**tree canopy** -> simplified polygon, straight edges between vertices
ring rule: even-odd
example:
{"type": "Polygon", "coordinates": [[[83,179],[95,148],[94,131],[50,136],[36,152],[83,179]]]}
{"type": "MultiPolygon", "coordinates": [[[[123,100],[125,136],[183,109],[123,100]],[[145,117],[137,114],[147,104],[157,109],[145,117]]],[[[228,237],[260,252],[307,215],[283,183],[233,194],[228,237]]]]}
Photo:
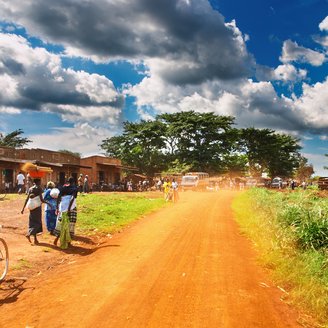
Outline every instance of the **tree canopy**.
{"type": "Polygon", "coordinates": [[[81,153],[77,152],[75,152],[68,150],[64,149],[60,149],[59,151],[58,149],[58,152],[71,155],[76,157],[81,158],[81,153]]]}
{"type": "Polygon", "coordinates": [[[301,158],[299,151],[301,148],[298,144],[298,140],[289,135],[275,133],[275,131],[270,129],[262,129],[249,128],[241,130],[240,144],[248,159],[249,170],[254,177],[259,176],[264,172],[266,172],[272,177],[276,176],[287,177],[291,176],[293,172],[299,165],[301,158]]]}
{"type": "Polygon", "coordinates": [[[32,141],[27,138],[24,138],[20,136],[24,133],[22,129],[17,129],[10,133],[9,133],[6,135],[2,133],[0,133],[0,146],[4,147],[21,148],[25,146],[27,144],[31,142],[32,141]]]}
{"type": "Polygon", "coordinates": [[[121,159],[124,164],[136,166],[143,173],[152,176],[155,172],[168,171],[178,167],[182,169],[187,168],[191,171],[203,171],[214,174],[233,172],[237,175],[244,175],[247,171],[253,176],[260,176],[264,171],[273,176],[291,176],[293,172],[299,165],[301,157],[299,152],[301,148],[298,144],[298,140],[286,134],[279,134],[272,130],[251,128],[245,129],[238,129],[234,127],[234,118],[230,116],[220,116],[213,113],[201,113],[190,111],[184,112],[158,115],[153,121],[142,121],[138,123],[125,122],[122,135],[105,139],[100,146],[105,151],[107,155],[121,159]]]}

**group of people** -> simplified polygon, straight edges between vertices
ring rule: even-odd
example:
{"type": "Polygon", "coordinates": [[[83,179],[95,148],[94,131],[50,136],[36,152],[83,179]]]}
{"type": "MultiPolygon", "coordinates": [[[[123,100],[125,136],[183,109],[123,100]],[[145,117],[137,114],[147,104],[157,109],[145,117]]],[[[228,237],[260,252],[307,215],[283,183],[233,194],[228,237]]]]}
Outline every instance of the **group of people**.
{"type": "Polygon", "coordinates": [[[83,179],[83,175],[82,172],[79,176],[78,181],[78,191],[81,193],[89,193],[90,191],[89,179],[88,175],[85,175],[83,179]]]}
{"type": "Polygon", "coordinates": [[[164,193],[164,198],[166,202],[171,200],[171,201],[175,202],[178,201],[179,197],[178,190],[178,184],[176,180],[174,179],[171,180],[167,178],[162,183],[161,185],[164,193]]]}
{"type": "Polygon", "coordinates": [[[45,191],[43,191],[40,185],[41,181],[40,179],[34,179],[33,184],[29,189],[21,213],[23,214],[26,207],[30,210],[29,217],[28,231],[26,237],[32,246],[39,243],[37,235],[43,232],[42,217],[42,203],[46,203],[45,210],[45,217],[46,227],[49,233],[55,237],[54,244],[57,245],[59,240],[61,249],[67,249],[75,233],[75,226],[77,219],[77,211],[76,202],[78,191],[78,189],[74,182],[74,178],[70,177],[67,182],[59,189],[57,189],[54,182],[50,181],[47,183],[47,187],[45,191]],[[31,239],[33,236],[33,242],[31,239]]]}

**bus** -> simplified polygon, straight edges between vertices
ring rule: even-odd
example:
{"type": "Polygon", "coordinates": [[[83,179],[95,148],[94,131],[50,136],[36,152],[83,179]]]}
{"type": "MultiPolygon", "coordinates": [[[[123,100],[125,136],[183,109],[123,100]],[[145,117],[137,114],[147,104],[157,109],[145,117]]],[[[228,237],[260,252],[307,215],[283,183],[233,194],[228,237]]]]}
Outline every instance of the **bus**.
{"type": "Polygon", "coordinates": [[[205,172],[189,172],[182,176],[181,184],[181,189],[184,190],[206,190],[209,183],[209,174],[205,172]]]}

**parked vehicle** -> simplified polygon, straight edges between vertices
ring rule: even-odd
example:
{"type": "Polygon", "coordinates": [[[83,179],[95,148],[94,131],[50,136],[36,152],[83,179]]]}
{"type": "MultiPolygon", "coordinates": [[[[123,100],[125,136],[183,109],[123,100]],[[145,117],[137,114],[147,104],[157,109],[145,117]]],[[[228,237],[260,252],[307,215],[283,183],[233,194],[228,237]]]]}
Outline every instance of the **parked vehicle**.
{"type": "Polygon", "coordinates": [[[328,177],[320,177],[318,180],[318,188],[321,190],[328,190],[328,177]]]}
{"type": "Polygon", "coordinates": [[[248,178],[247,177],[246,182],[245,184],[246,188],[256,187],[257,185],[257,180],[253,178],[248,178]]]}
{"type": "Polygon", "coordinates": [[[196,190],[198,187],[199,180],[198,176],[188,175],[186,175],[182,177],[181,186],[182,190],[196,190]]]}
{"type": "Polygon", "coordinates": [[[208,185],[209,185],[209,174],[204,172],[190,172],[188,173],[182,177],[181,184],[180,183],[182,191],[183,190],[206,190],[208,185]]]}
{"type": "Polygon", "coordinates": [[[283,181],[283,179],[279,177],[276,177],[272,179],[270,186],[272,188],[276,188],[280,189],[281,188],[285,188],[287,186],[287,182],[283,181]]]}

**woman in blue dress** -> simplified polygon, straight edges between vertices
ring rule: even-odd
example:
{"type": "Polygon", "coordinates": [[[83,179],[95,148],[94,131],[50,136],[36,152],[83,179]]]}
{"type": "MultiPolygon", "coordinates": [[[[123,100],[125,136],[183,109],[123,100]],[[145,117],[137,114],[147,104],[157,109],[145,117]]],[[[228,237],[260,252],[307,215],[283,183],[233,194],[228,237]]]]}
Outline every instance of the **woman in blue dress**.
{"type": "MultiPolygon", "coordinates": [[[[45,221],[47,229],[50,234],[52,234],[55,229],[56,225],[56,221],[57,217],[56,212],[57,201],[58,193],[56,198],[56,192],[55,183],[51,181],[50,180],[47,184],[47,188],[45,192],[43,197],[45,201],[49,201],[47,202],[51,205],[50,207],[47,203],[45,206],[45,221]]],[[[59,189],[58,192],[59,194],[59,189]]]]}

